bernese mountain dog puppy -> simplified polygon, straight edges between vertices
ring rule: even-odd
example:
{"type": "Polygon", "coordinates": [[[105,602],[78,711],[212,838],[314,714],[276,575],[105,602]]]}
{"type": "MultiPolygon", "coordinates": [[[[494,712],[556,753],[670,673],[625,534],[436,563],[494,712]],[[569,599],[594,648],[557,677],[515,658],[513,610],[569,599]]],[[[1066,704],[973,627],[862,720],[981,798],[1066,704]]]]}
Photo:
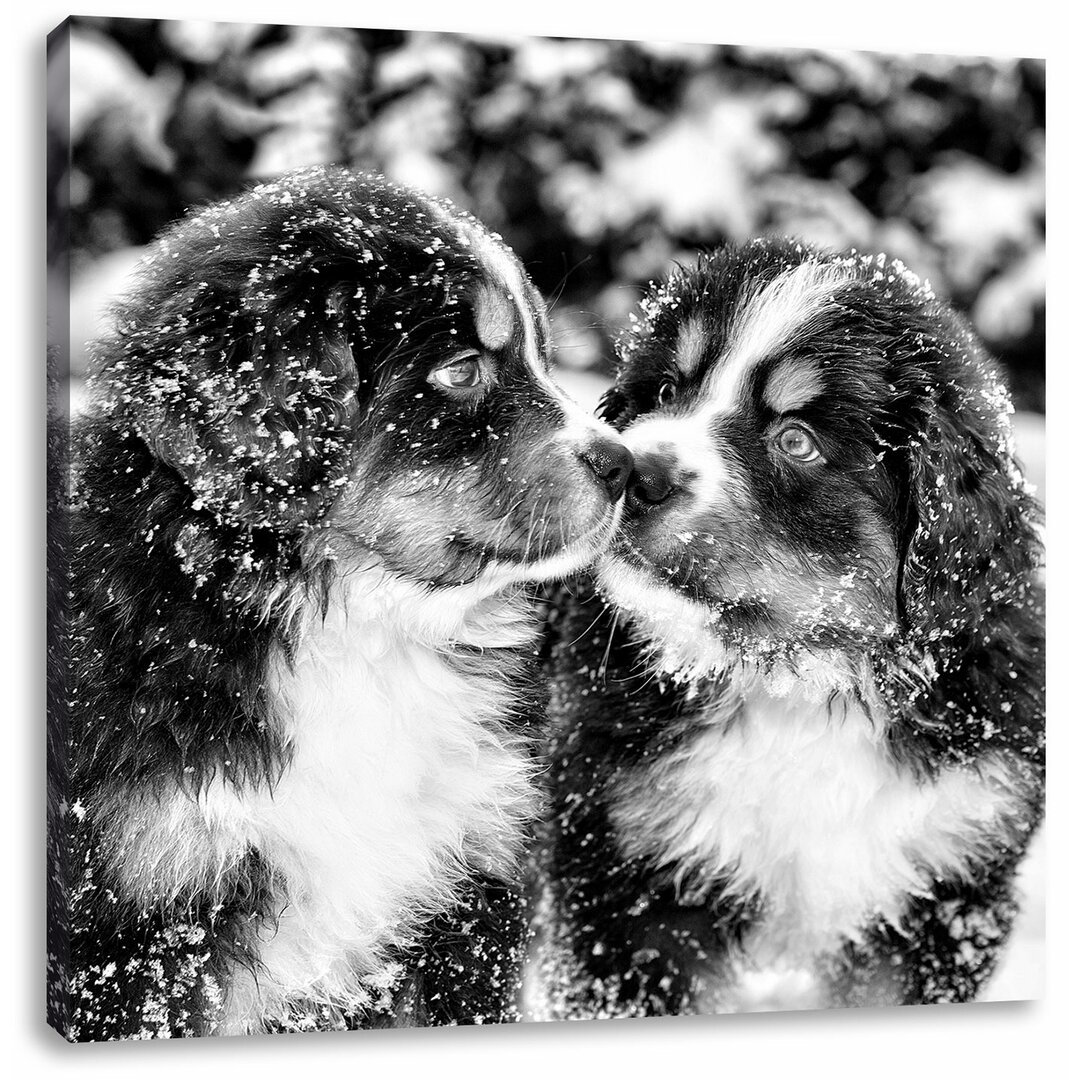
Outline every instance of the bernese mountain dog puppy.
{"type": "Polygon", "coordinates": [[[717,251],[653,289],[621,344],[622,370],[602,406],[636,457],[621,533],[597,572],[598,591],[564,592],[560,636],[553,648],[552,823],[544,858],[549,1014],[590,1017],[971,1000],[991,975],[1015,914],[1013,874],[1043,811],[1044,633],[1037,506],[1014,459],[1007,391],[967,325],[900,264],[878,257],[818,253],[791,241],[770,240],[717,251]]]}
{"type": "Polygon", "coordinates": [[[71,518],[69,961],[71,996],[67,1035],[77,1040],[263,1032],[333,1027],[500,1022],[513,1019],[525,925],[518,859],[535,805],[536,614],[527,586],[582,569],[609,543],[631,461],[618,436],[573,405],[546,372],[550,346],[544,306],[518,261],[497,237],[451,206],[376,178],[332,170],[305,170],[189,216],[162,236],[96,359],[93,402],[76,440],[76,496],[71,518]]]}

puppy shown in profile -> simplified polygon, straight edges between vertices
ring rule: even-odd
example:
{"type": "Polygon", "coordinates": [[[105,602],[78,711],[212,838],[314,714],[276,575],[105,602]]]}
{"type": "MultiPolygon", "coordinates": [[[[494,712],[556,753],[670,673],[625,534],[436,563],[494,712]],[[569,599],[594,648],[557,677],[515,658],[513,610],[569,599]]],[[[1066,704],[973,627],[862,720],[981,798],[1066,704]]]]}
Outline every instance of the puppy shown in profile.
{"type": "Polygon", "coordinates": [[[966,324],[900,265],[881,258],[820,254],[792,242],[770,241],[715,252],[653,291],[622,347],[623,365],[603,407],[636,456],[621,534],[598,574],[599,597],[569,600],[554,652],[552,835],[546,861],[553,1016],[641,1015],[788,1007],[963,1001],[974,999],[994,968],[1016,912],[1011,879],[1043,810],[1043,626],[1038,510],[1014,460],[1006,390],[966,324]]]}
{"type": "Polygon", "coordinates": [[[536,619],[525,586],[583,569],[606,546],[616,525],[631,458],[616,435],[575,408],[547,376],[548,330],[541,299],[510,250],[468,215],[379,179],[331,170],[305,170],[188,217],[162,237],[97,357],[94,402],[79,434],[73,535],[69,828],[69,1037],[77,1040],[260,1032],[352,1026],[498,1022],[514,1018],[524,929],[517,863],[535,800],[529,727],[538,705],[532,658],[536,619]]]}

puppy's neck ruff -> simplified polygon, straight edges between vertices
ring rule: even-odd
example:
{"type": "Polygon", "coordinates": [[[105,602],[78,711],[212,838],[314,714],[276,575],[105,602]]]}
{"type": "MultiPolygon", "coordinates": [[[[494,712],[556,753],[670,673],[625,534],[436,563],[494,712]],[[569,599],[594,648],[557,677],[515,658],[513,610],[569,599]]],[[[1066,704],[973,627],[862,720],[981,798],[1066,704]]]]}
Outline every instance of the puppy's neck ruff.
{"type": "Polygon", "coordinates": [[[804,973],[793,981],[801,988],[789,1007],[814,1006],[815,961],[854,940],[877,918],[898,926],[910,897],[928,895],[936,878],[965,879],[974,860],[1004,838],[1020,801],[1012,761],[1000,754],[975,767],[946,767],[932,780],[921,778],[893,757],[884,738],[888,720],[853,696],[824,693],[810,683],[796,683],[784,689],[746,669],[732,673],[723,696],[703,704],[687,734],[673,750],[635,771],[620,785],[613,812],[626,854],[669,868],[687,899],[709,896],[718,888],[729,897],[762,902],[764,914],[735,963],[744,974],[727,992],[731,1000],[701,1002],[714,1009],[746,1008],[761,974],[804,973]]]}
{"type": "Polygon", "coordinates": [[[603,592],[617,603],[643,641],[653,672],[684,684],[683,697],[695,708],[685,736],[669,751],[627,773],[616,787],[612,813],[625,854],[667,870],[690,902],[721,892],[735,900],[761,904],[764,913],[733,963],[736,978],[703,987],[697,1007],[705,1011],[753,1010],[770,998],[792,1008],[821,1006],[818,963],[848,942],[857,942],[875,919],[898,926],[911,897],[930,895],[935,878],[965,879],[974,863],[1008,838],[1010,824],[1023,809],[1017,763],[1004,753],[986,759],[977,767],[947,767],[928,780],[895,758],[885,737],[890,722],[865,658],[838,650],[799,650],[779,664],[730,648],[715,632],[714,616],[702,605],[658,584],[644,571],[614,557],[603,560],[598,577],[603,592]]]}
{"type": "Polygon", "coordinates": [[[296,613],[300,638],[290,658],[281,652],[271,663],[267,684],[290,760],[276,785],[238,788],[217,780],[196,800],[177,792],[174,806],[129,817],[124,843],[133,890],[161,892],[172,882],[202,881],[209,890],[222,870],[255,851],[271,872],[277,916],[256,927],[250,945],[257,958],[254,972],[238,963],[231,973],[219,1033],[242,1033],[292,1019],[299,1008],[337,1015],[385,1006],[399,972],[394,953],[412,943],[422,920],[453,905],[457,888],[470,871],[510,879],[519,855],[524,823],[535,810],[530,764],[523,740],[508,728],[517,671],[514,656],[486,659],[481,650],[526,644],[536,631],[525,600],[483,597],[470,606],[428,594],[373,566],[341,577],[325,605],[311,601],[296,613]]]}

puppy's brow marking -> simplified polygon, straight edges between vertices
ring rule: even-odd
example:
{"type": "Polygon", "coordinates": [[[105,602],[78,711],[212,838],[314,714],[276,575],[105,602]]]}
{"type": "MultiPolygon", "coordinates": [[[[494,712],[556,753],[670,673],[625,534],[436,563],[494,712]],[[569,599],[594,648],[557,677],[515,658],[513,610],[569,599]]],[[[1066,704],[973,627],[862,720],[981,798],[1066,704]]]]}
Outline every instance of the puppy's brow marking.
{"type": "Polygon", "coordinates": [[[473,315],[478,337],[485,348],[493,351],[504,348],[509,342],[513,332],[515,308],[512,298],[500,292],[490,283],[485,283],[478,288],[473,315]]]}
{"type": "Polygon", "coordinates": [[[684,375],[691,376],[701,364],[704,357],[705,345],[705,334],[703,321],[700,316],[692,316],[680,328],[675,350],[675,364],[684,375]]]}
{"type": "Polygon", "coordinates": [[[785,413],[801,408],[820,395],[825,389],[821,373],[817,369],[798,364],[792,360],[785,360],[777,364],[770,373],[763,396],[764,404],[777,413],[785,413]]]}

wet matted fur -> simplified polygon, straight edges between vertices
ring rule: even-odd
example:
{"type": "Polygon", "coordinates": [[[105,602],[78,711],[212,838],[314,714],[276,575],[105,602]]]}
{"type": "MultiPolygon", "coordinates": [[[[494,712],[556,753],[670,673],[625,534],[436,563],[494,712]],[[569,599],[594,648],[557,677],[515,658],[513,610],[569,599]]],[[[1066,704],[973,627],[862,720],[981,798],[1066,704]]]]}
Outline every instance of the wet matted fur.
{"type": "Polygon", "coordinates": [[[518,857],[535,801],[529,734],[538,707],[533,656],[536,617],[524,586],[583,568],[610,539],[630,458],[614,436],[571,404],[546,375],[549,349],[545,310],[514,255],[476,221],[447,205],[373,177],[313,168],[189,216],[166,233],[139,269],[134,289],[96,355],[92,403],[77,435],[71,531],[71,618],[67,801],[70,940],[57,928],[58,962],[66,962],[71,996],[57,1024],[76,1040],[238,1033],[395,1024],[499,1022],[514,1018],[523,933],[518,857]]]}
{"type": "Polygon", "coordinates": [[[966,324],[901,265],[879,257],[819,253],[793,242],[761,241],[715,252],[654,290],[622,344],[623,364],[603,407],[636,455],[623,527],[596,580],[565,592],[553,656],[551,818],[542,902],[549,1015],[574,1017],[723,1011],[757,1007],[802,1007],[971,1000],[991,975],[1017,910],[1011,883],[1043,806],[1043,616],[1037,507],[1014,459],[1008,393],[966,324]]]}

